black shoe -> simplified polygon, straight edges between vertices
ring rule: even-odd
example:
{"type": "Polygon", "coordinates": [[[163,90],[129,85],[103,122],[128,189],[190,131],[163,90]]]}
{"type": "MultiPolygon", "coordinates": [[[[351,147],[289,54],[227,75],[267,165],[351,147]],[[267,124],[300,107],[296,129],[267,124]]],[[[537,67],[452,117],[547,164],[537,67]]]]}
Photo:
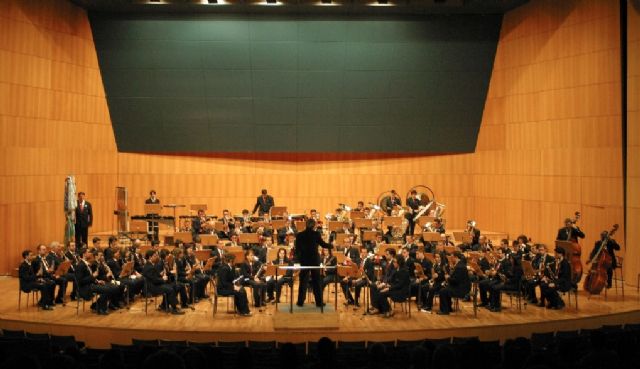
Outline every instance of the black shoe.
{"type": "Polygon", "coordinates": [[[481,307],[486,307],[490,304],[486,303],[483,303],[485,302],[479,304],[476,306],[481,307]]]}
{"type": "Polygon", "coordinates": [[[537,305],[536,303],[536,306],[541,307],[545,307],[545,305],[544,301],[540,301],[537,305]]]}
{"type": "Polygon", "coordinates": [[[109,314],[107,310],[100,310],[96,313],[99,315],[107,315],[109,314]]]}
{"type": "Polygon", "coordinates": [[[343,303],[345,306],[353,305],[355,303],[351,300],[348,300],[343,303]]]}
{"type": "Polygon", "coordinates": [[[296,303],[296,306],[301,307],[305,306],[304,305],[304,303],[298,303],[300,302],[296,303]]]}
{"type": "Polygon", "coordinates": [[[438,310],[437,315],[448,315],[451,313],[447,312],[439,311],[438,310]]]}
{"type": "Polygon", "coordinates": [[[114,311],[118,310],[119,308],[112,304],[109,304],[108,309],[114,311]]]}
{"type": "Polygon", "coordinates": [[[172,309],[170,313],[173,315],[183,315],[186,313],[183,311],[176,309],[178,308],[173,308],[175,309],[172,309]]]}
{"type": "Polygon", "coordinates": [[[534,298],[534,299],[529,300],[530,303],[533,304],[538,304],[538,300],[534,298]]]}
{"type": "Polygon", "coordinates": [[[57,299],[53,302],[56,304],[62,304],[60,305],[64,304],[64,301],[61,299],[57,299]]]}
{"type": "Polygon", "coordinates": [[[360,308],[360,304],[357,302],[355,302],[354,307],[357,308],[355,309],[360,308]]]}
{"type": "Polygon", "coordinates": [[[316,304],[316,307],[322,307],[326,306],[326,303],[321,303],[323,304],[316,304]]]}
{"type": "Polygon", "coordinates": [[[490,309],[488,309],[492,312],[501,312],[501,308],[499,307],[493,307],[490,309]]]}
{"type": "Polygon", "coordinates": [[[252,313],[250,312],[246,312],[248,313],[240,313],[239,315],[243,317],[248,317],[252,316],[252,313]]]}
{"type": "Polygon", "coordinates": [[[46,310],[49,311],[53,310],[53,307],[49,305],[45,305],[47,304],[43,305],[42,308],[41,306],[42,310],[46,310]]]}

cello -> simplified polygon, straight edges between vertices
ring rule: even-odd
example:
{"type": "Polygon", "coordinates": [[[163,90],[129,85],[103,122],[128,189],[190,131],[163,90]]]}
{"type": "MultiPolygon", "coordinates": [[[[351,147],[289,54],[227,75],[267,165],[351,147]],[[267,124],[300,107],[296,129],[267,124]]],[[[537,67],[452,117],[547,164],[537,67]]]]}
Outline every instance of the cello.
{"type": "Polygon", "coordinates": [[[607,249],[607,245],[610,239],[619,228],[619,224],[614,224],[612,229],[610,230],[605,239],[601,241],[600,246],[591,260],[590,259],[591,268],[585,279],[583,287],[588,292],[592,295],[598,295],[606,285],[607,281],[607,271],[612,265],[612,259],[607,249]]]}

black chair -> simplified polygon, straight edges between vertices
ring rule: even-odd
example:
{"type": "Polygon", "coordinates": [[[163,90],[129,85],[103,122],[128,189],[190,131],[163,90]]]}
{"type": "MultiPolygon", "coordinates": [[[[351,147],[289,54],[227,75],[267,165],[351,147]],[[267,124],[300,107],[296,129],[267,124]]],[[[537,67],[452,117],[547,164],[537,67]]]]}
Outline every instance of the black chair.
{"type": "Polygon", "coordinates": [[[218,341],[216,345],[217,347],[226,348],[236,348],[247,347],[246,342],[247,341],[218,341]]]}
{"type": "Polygon", "coordinates": [[[49,340],[50,338],[49,334],[47,333],[36,333],[26,332],[26,338],[44,340],[49,340]]]}
{"type": "Polygon", "coordinates": [[[35,289],[31,290],[23,290],[19,285],[18,304],[18,310],[20,310],[22,305],[21,303],[22,295],[23,293],[27,295],[26,301],[27,303],[27,309],[29,306],[29,299],[31,298],[32,302],[32,306],[36,306],[39,309],[40,306],[37,303],[37,302],[39,298],[39,290],[35,289]]]}
{"type": "Polygon", "coordinates": [[[96,299],[97,294],[95,292],[91,292],[89,299],[87,299],[80,294],[78,286],[79,286],[78,282],[76,277],[74,275],[74,283],[76,287],[76,315],[79,315],[80,304],[82,301],[82,310],[84,313],[85,309],[85,305],[87,301],[91,303],[92,304],[92,306],[96,299]]]}
{"type": "Polygon", "coordinates": [[[79,345],[74,336],[65,336],[51,335],[50,338],[52,347],[57,348],[62,351],[72,350],[76,350],[81,348],[85,345],[79,345]]]}
{"type": "Polygon", "coordinates": [[[455,337],[452,338],[452,344],[465,344],[472,341],[478,341],[480,337],[476,336],[458,337],[453,336],[455,337]]]}
{"type": "Polygon", "coordinates": [[[267,350],[272,350],[277,348],[277,344],[276,341],[250,341],[252,340],[248,341],[248,347],[252,349],[267,350]]]}
{"type": "Polygon", "coordinates": [[[398,347],[414,347],[422,345],[424,342],[424,340],[397,340],[396,345],[398,347]]]}
{"type": "Polygon", "coordinates": [[[160,343],[157,339],[153,339],[149,340],[132,338],[132,345],[135,347],[159,347],[160,343]]]}
{"type": "Polygon", "coordinates": [[[545,349],[549,346],[554,343],[554,332],[546,332],[542,333],[533,333],[531,336],[531,345],[533,351],[540,351],[545,349]]]}
{"type": "Polygon", "coordinates": [[[446,345],[451,343],[451,337],[447,338],[439,338],[435,339],[431,338],[428,338],[424,340],[425,342],[433,344],[435,346],[446,345]]]}
{"type": "Polygon", "coordinates": [[[148,286],[149,283],[146,277],[144,279],[144,293],[143,291],[145,302],[145,315],[149,314],[148,313],[148,304],[149,298],[153,299],[154,306],[158,305],[157,304],[157,297],[163,296],[164,304],[163,309],[165,313],[170,313],[170,310],[168,304],[168,299],[166,294],[165,293],[161,293],[153,294],[149,291],[148,286]]]}
{"type": "Polygon", "coordinates": [[[338,350],[365,350],[366,348],[366,341],[336,341],[338,350]]]}
{"type": "Polygon", "coordinates": [[[217,287],[219,281],[217,275],[214,281],[212,300],[213,307],[212,311],[213,317],[217,313],[218,301],[219,298],[226,298],[227,313],[229,313],[229,302],[231,301],[233,307],[233,313],[235,317],[237,315],[237,311],[235,301],[235,295],[231,294],[219,294],[217,287]]]}

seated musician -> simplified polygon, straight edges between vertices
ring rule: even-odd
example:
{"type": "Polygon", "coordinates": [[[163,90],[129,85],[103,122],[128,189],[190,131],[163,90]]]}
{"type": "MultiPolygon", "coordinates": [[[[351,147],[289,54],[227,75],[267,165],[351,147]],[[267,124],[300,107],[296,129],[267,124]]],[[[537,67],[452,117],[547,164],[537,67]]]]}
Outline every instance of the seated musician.
{"type": "Polygon", "coordinates": [[[466,260],[464,256],[461,252],[453,252],[453,261],[455,265],[450,275],[445,275],[446,287],[440,290],[440,311],[438,311],[438,315],[449,315],[452,309],[452,297],[462,298],[470,292],[471,285],[467,269],[466,260]]]}
{"type": "Polygon", "coordinates": [[[393,277],[397,270],[397,265],[392,261],[396,256],[396,250],[393,248],[386,248],[385,253],[386,264],[384,265],[383,274],[378,278],[377,278],[375,283],[370,286],[370,300],[372,305],[371,314],[380,314],[380,309],[378,296],[381,289],[390,284],[393,279],[393,277]]]}
{"type": "Polygon", "coordinates": [[[383,238],[384,242],[388,244],[389,244],[393,243],[394,239],[393,232],[393,226],[389,225],[391,226],[387,226],[387,231],[384,233],[383,238]]]}
{"type": "Polygon", "coordinates": [[[205,234],[210,232],[207,229],[207,220],[204,209],[199,209],[197,213],[197,217],[192,220],[192,232],[194,236],[198,234],[205,234]]]}
{"type": "Polygon", "coordinates": [[[113,293],[109,296],[108,306],[109,310],[117,310],[125,305],[124,300],[125,286],[124,284],[116,283],[116,278],[112,271],[104,259],[104,252],[96,250],[95,259],[96,257],[96,262],[95,267],[98,272],[96,279],[98,281],[103,281],[105,285],[113,288],[113,293]]]}
{"type": "Polygon", "coordinates": [[[198,286],[199,280],[195,277],[195,272],[185,255],[184,250],[179,248],[175,248],[171,251],[174,257],[176,282],[183,286],[183,290],[181,287],[180,300],[182,309],[191,308],[191,304],[198,302],[200,297],[196,295],[200,287],[198,286]],[[188,286],[188,296],[187,293],[187,288],[188,286]]]}
{"type": "MultiPolygon", "coordinates": [[[[37,249],[38,255],[33,262],[34,270],[43,278],[53,281],[58,287],[58,292],[54,302],[58,305],[63,303],[67,282],[65,276],[56,276],[55,272],[60,260],[55,253],[48,253],[46,245],[40,244],[37,249]]],[[[53,242],[50,246],[57,247],[57,242],[53,242]]]]}
{"type": "Polygon", "coordinates": [[[405,237],[405,243],[403,246],[403,250],[404,248],[408,249],[410,257],[415,259],[416,255],[416,251],[418,250],[418,245],[415,243],[413,235],[409,234],[408,233],[405,237]]]}
{"type": "Polygon", "coordinates": [[[243,286],[252,286],[254,306],[260,308],[266,306],[266,283],[263,276],[265,271],[263,265],[254,254],[253,250],[250,249],[245,252],[245,261],[240,267],[240,273],[243,278],[243,286]]]}
{"type": "Polygon", "coordinates": [[[497,277],[496,283],[490,284],[489,299],[489,303],[488,307],[491,312],[501,312],[501,292],[505,290],[514,291],[518,290],[522,276],[522,270],[519,264],[520,260],[516,258],[513,254],[509,255],[505,255],[498,251],[499,258],[493,272],[494,278],[497,277]]]}
{"type": "Polygon", "coordinates": [[[345,257],[345,262],[348,263],[354,262],[353,263],[359,264],[360,258],[360,252],[359,247],[353,244],[353,236],[348,236],[344,238],[343,250],[345,257]]]}
{"type": "Polygon", "coordinates": [[[491,241],[485,236],[483,235],[479,237],[479,241],[477,245],[475,245],[476,250],[472,248],[472,251],[487,252],[489,252],[493,250],[493,245],[492,247],[491,241]]]}
{"type": "Polygon", "coordinates": [[[509,245],[509,243],[508,239],[502,239],[499,246],[497,247],[500,248],[502,250],[503,254],[507,255],[513,252],[509,245]]]}
{"type": "Polygon", "coordinates": [[[525,258],[525,260],[531,260],[531,246],[528,244],[529,240],[526,235],[523,234],[518,236],[516,240],[518,244],[514,248],[513,252],[515,253],[517,258],[520,259],[525,258]]]}
{"type": "Polygon", "coordinates": [[[75,242],[69,241],[67,245],[66,250],[63,255],[64,259],[71,262],[71,265],[65,277],[66,277],[68,283],[71,282],[72,284],[72,291],[70,295],[71,300],[75,302],[77,290],[76,292],[75,275],[75,269],[80,258],[78,256],[76,252],[76,247],[75,242]]]}
{"type": "MultiPolygon", "coordinates": [[[[287,270],[283,276],[278,276],[277,280],[273,277],[267,277],[267,302],[276,301],[280,303],[281,290],[284,284],[288,284],[291,292],[293,285],[293,270],[287,270]],[[275,292],[275,299],[274,296],[274,290],[275,292]]],[[[286,248],[279,248],[276,259],[272,260],[272,265],[288,266],[292,266],[293,262],[287,257],[286,248]]]]}
{"type": "Polygon", "coordinates": [[[125,286],[128,294],[129,301],[133,301],[137,295],[141,292],[144,286],[144,281],[140,273],[133,268],[130,273],[126,275],[122,275],[122,271],[123,267],[127,261],[133,262],[130,256],[128,259],[122,255],[126,255],[126,248],[121,248],[112,253],[111,259],[106,260],[106,262],[113,274],[120,283],[120,284],[125,286]]]}
{"type": "Polygon", "coordinates": [[[413,264],[413,276],[411,287],[411,295],[416,297],[416,303],[419,309],[422,307],[423,297],[422,295],[424,286],[428,283],[428,280],[431,275],[432,269],[432,265],[430,261],[424,255],[424,251],[419,249],[416,252],[416,258],[410,262],[414,263],[413,264]]]}
{"type": "MultiPolygon", "coordinates": [[[[335,283],[337,276],[337,270],[334,268],[330,269],[321,269],[321,278],[322,276],[321,284],[321,288],[323,292],[325,287],[331,283],[335,283]]],[[[337,266],[337,258],[333,254],[332,249],[322,248],[321,251],[321,264],[325,266],[337,266]]]]}
{"type": "Polygon", "coordinates": [[[360,276],[352,277],[346,276],[341,279],[340,282],[343,293],[345,297],[345,305],[353,305],[357,308],[360,308],[359,299],[362,287],[367,285],[367,278],[373,281],[374,275],[374,268],[373,259],[368,257],[368,252],[366,248],[362,247],[360,250],[359,263],[357,263],[360,276]],[[355,300],[350,290],[352,286],[355,291],[355,300]],[[366,277],[361,273],[367,273],[366,277]]]}
{"type": "Polygon", "coordinates": [[[224,254],[224,263],[220,267],[218,271],[217,294],[221,296],[234,296],[234,301],[236,309],[241,316],[252,316],[248,306],[248,301],[245,289],[241,285],[242,276],[239,276],[234,266],[235,254],[224,254]]]}
{"type": "Polygon", "coordinates": [[[78,264],[76,271],[76,275],[78,286],[78,290],[79,296],[86,300],[91,300],[93,292],[98,295],[97,301],[91,305],[91,310],[96,312],[99,315],[108,315],[108,303],[114,295],[118,293],[117,287],[111,284],[107,284],[102,280],[97,279],[99,272],[97,269],[93,271],[90,265],[95,263],[95,253],[87,248],[83,250],[82,260],[78,264]]]}
{"type": "Polygon", "coordinates": [[[259,237],[259,244],[252,247],[253,252],[254,254],[262,264],[266,264],[268,262],[267,258],[269,249],[272,245],[272,239],[269,237],[259,237]]]}
{"type": "Polygon", "coordinates": [[[29,250],[24,250],[22,253],[23,260],[19,267],[19,287],[22,292],[28,293],[34,290],[40,291],[40,298],[38,304],[43,310],[53,310],[54,303],[53,299],[55,287],[55,284],[52,280],[44,278],[42,275],[38,276],[37,273],[41,269],[36,269],[32,263],[33,253],[29,250]]]}
{"type": "Polygon", "coordinates": [[[60,243],[54,241],[50,245],[50,251],[47,256],[47,260],[54,268],[54,272],[64,262],[69,261],[71,264],[69,268],[65,274],[60,277],[60,283],[63,283],[65,285],[60,287],[59,294],[61,290],[64,298],[69,281],[73,286],[72,295],[76,294],[75,293],[75,276],[73,267],[76,262],[76,258],[68,259],[60,243]]]}
{"type": "Polygon", "coordinates": [[[597,262],[597,260],[592,260],[595,258],[598,251],[601,247],[604,242],[606,246],[606,250],[600,252],[607,252],[611,259],[611,263],[610,267],[606,269],[607,275],[607,283],[606,288],[612,288],[612,278],[614,269],[617,267],[617,262],[615,254],[615,250],[620,250],[620,246],[613,238],[609,238],[609,232],[604,230],[601,234],[601,239],[595,242],[594,247],[590,254],[589,260],[587,262],[587,266],[592,262],[597,262]]]}
{"type": "Polygon", "coordinates": [[[194,291],[193,299],[188,301],[198,301],[202,299],[206,299],[210,297],[206,293],[206,287],[210,280],[210,276],[203,272],[202,267],[203,267],[202,263],[207,261],[202,261],[197,259],[193,246],[185,246],[185,251],[183,255],[184,259],[189,266],[185,265],[185,268],[194,270],[191,273],[192,275],[194,291]]]}
{"type": "MultiPolygon", "coordinates": [[[[159,251],[159,257],[160,259],[156,267],[162,275],[166,275],[168,278],[167,282],[176,292],[176,297],[179,296],[182,309],[183,308],[189,308],[189,300],[187,294],[187,289],[185,285],[181,283],[177,283],[177,268],[174,256],[168,249],[163,249],[159,251]]],[[[185,247],[191,248],[195,248],[195,244],[191,243],[185,247]]],[[[161,307],[166,307],[166,303],[162,302],[161,307]]]]}
{"type": "Polygon", "coordinates": [[[552,266],[552,268],[547,268],[548,273],[543,278],[541,285],[541,303],[545,303],[542,299],[548,300],[547,308],[554,309],[560,309],[564,308],[565,304],[558,292],[568,292],[571,288],[571,267],[565,256],[565,250],[561,248],[555,249],[556,255],[556,262],[552,266]]]}
{"type": "Polygon", "coordinates": [[[470,235],[471,239],[470,243],[466,243],[460,246],[461,251],[471,250],[476,251],[480,248],[476,245],[478,245],[481,234],[480,230],[476,226],[476,222],[470,219],[467,223],[467,227],[465,232],[470,235]]]}
{"type": "Polygon", "coordinates": [[[243,209],[242,212],[242,218],[240,221],[239,228],[240,226],[241,233],[251,233],[252,231],[252,227],[251,214],[250,214],[248,209],[243,209]]]}
{"type": "Polygon", "coordinates": [[[401,249],[400,256],[403,258],[405,267],[409,272],[410,278],[412,283],[414,282],[415,278],[415,271],[414,258],[411,257],[409,248],[402,247],[404,248],[401,249]]]}
{"type": "Polygon", "coordinates": [[[289,247],[292,248],[295,246],[295,234],[293,233],[288,233],[286,236],[285,243],[283,244],[289,247]]]}
{"type": "Polygon", "coordinates": [[[184,312],[178,309],[177,292],[175,284],[169,282],[169,278],[163,268],[162,273],[157,267],[160,263],[159,252],[152,250],[148,250],[145,255],[146,262],[143,268],[142,276],[146,279],[148,291],[152,294],[163,294],[167,300],[161,305],[165,307],[169,306],[171,314],[178,315],[184,314],[184,312]]]}
{"type": "Polygon", "coordinates": [[[410,297],[410,281],[409,272],[405,265],[405,259],[401,256],[397,256],[391,260],[396,271],[388,282],[380,286],[376,305],[380,313],[386,318],[393,316],[388,299],[390,298],[392,301],[401,302],[410,297]]]}
{"type": "Polygon", "coordinates": [[[284,226],[277,230],[277,236],[278,244],[283,245],[281,244],[285,244],[285,239],[287,234],[293,233],[293,234],[297,233],[297,230],[294,223],[291,220],[287,219],[284,225],[284,226]]]}
{"type": "Polygon", "coordinates": [[[555,258],[551,255],[548,254],[546,245],[542,244],[538,244],[533,248],[535,256],[532,259],[531,264],[536,274],[533,278],[524,282],[525,293],[528,299],[531,304],[539,304],[536,295],[535,287],[540,285],[541,278],[543,277],[548,266],[555,264],[555,258]]]}
{"type": "Polygon", "coordinates": [[[431,274],[426,275],[430,277],[426,284],[422,284],[422,290],[420,294],[422,299],[421,304],[422,305],[421,312],[431,312],[435,295],[439,293],[443,286],[448,267],[446,258],[440,253],[434,253],[434,262],[431,269],[431,274]]]}

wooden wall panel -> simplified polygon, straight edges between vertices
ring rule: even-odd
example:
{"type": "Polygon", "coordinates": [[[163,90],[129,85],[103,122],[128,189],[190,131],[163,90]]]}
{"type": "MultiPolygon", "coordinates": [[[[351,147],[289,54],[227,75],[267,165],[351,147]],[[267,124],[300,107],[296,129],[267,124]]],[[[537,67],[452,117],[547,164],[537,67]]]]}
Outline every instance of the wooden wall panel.
{"type": "MultiPolygon", "coordinates": [[[[609,228],[614,222],[622,223],[623,213],[620,112],[619,25],[617,2],[587,1],[558,1],[541,0],[529,2],[505,15],[476,152],[471,160],[474,171],[474,184],[472,195],[480,228],[508,232],[511,237],[523,232],[537,242],[552,243],[564,218],[572,215],[577,210],[583,213],[582,227],[587,235],[583,248],[590,250],[601,230],[609,228]]],[[[623,229],[617,239],[624,240],[623,229]]]]}
{"type": "Polygon", "coordinates": [[[0,274],[8,274],[16,267],[23,249],[32,248],[38,243],[46,243],[63,238],[64,216],[62,202],[65,176],[74,173],[79,190],[84,190],[96,209],[93,231],[107,231],[113,229],[114,188],[117,182],[117,154],[90,28],[85,11],[67,1],[1,0],[0,5],[0,221],[2,228],[0,252],[0,274]]]}
{"type": "Polygon", "coordinates": [[[627,142],[627,243],[626,257],[624,266],[626,279],[634,284],[638,281],[637,277],[640,272],[640,232],[640,113],[640,1],[628,1],[628,23],[627,43],[628,57],[627,66],[628,70],[627,79],[627,91],[628,95],[627,102],[628,123],[627,142]]]}

